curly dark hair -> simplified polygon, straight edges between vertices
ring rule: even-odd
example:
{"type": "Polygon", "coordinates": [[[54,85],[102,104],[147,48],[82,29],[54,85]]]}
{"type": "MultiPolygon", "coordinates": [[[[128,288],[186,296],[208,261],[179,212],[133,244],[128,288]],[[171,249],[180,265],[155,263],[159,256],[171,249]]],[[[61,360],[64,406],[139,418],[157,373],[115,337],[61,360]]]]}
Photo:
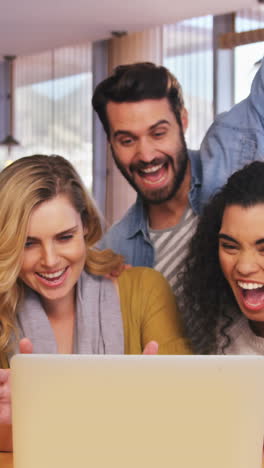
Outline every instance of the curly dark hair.
{"type": "Polygon", "coordinates": [[[181,87],[176,78],[165,67],[156,65],[150,62],[140,62],[135,64],[121,65],[115,68],[112,75],[97,85],[92,100],[93,109],[97,112],[108,138],[109,138],[109,124],[106,110],[106,106],[109,101],[120,103],[123,102],[136,102],[148,99],[161,99],[165,97],[168,99],[171,109],[175,116],[180,128],[182,128],[181,117],[181,111],[184,106],[181,87]]]}
{"type": "Polygon", "coordinates": [[[227,332],[234,320],[234,313],[230,314],[230,310],[241,313],[232,291],[221,270],[218,255],[218,235],[221,227],[223,215],[226,207],[232,205],[238,205],[246,208],[264,202],[264,162],[256,161],[236,172],[229,178],[226,184],[211,200],[204,209],[199,221],[196,232],[191,241],[190,246],[181,280],[183,285],[182,302],[182,314],[185,334],[190,341],[194,352],[198,354],[211,354],[217,352],[217,331],[224,338],[221,350],[223,354],[231,339],[227,332]]]}

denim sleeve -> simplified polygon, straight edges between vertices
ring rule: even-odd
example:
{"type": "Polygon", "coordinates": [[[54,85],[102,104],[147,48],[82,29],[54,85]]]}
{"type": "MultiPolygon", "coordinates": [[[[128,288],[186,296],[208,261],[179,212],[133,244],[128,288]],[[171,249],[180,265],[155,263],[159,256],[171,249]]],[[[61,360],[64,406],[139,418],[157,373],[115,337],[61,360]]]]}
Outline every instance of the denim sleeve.
{"type": "Polygon", "coordinates": [[[207,203],[211,196],[219,190],[226,182],[228,178],[232,173],[255,160],[264,160],[264,60],[261,67],[258,71],[253,81],[249,97],[233,107],[230,111],[219,115],[209,129],[201,145],[200,152],[202,169],[201,205],[207,203]]]}
{"type": "Polygon", "coordinates": [[[250,103],[255,112],[256,113],[255,118],[261,120],[261,122],[263,128],[264,112],[264,59],[263,57],[262,62],[262,63],[253,81],[249,98],[250,103]]]}

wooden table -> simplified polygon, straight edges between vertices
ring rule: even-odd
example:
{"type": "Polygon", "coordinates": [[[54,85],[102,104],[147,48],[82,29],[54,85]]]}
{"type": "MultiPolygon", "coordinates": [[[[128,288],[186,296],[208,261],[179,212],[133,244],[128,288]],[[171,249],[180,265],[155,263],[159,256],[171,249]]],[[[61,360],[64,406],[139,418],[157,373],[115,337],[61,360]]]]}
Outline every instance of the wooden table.
{"type": "MultiPolygon", "coordinates": [[[[6,453],[0,452],[0,467],[3,468],[13,468],[13,458],[11,453],[6,453]]],[[[264,459],[263,461],[262,468],[264,468],[264,459]]]]}
{"type": "Polygon", "coordinates": [[[6,453],[0,452],[0,467],[3,468],[13,468],[13,460],[12,453],[6,453]]]}

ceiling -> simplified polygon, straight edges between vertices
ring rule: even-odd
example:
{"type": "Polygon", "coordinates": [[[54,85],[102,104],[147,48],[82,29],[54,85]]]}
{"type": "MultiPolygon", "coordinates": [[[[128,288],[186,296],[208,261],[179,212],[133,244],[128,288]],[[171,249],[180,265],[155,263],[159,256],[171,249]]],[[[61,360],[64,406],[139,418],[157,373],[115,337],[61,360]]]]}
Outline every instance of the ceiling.
{"type": "Polygon", "coordinates": [[[187,18],[209,14],[221,14],[257,5],[257,0],[223,0],[212,3],[212,0],[131,0],[45,0],[2,0],[1,4],[0,27],[0,55],[23,55],[46,50],[56,47],[109,38],[112,31],[120,30],[130,32],[140,31],[153,26],[172,23],[187,18]]]}

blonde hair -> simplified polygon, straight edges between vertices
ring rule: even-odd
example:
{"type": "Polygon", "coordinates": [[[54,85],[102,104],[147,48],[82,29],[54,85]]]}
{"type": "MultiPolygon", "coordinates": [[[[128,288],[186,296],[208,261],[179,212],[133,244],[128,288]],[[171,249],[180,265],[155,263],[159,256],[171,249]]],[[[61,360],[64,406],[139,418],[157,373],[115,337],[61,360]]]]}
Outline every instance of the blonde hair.
{"type": "Polygon", "coordinates": [[[86,229],[85,240],[87,251],[85,266],[86,270],[92,274],[99,275],[105,275],[122,264],[123,258],[110,250],[99,251],[93,247],[101,237],[102,233],[100,218],[94,203],[77,172],[66,158],[55,155],[35,155],[18,159],[0,173],[0,198],[1,202],[0,223],[0,353],[9,349],[11,335],[15,330],[15,321],[17,304],[23,298],[24,284],[19,278],[30,216],[34,207],[45,201],[50,200],[60,194],[65,194],[81,217],[83,225],[86,229]]]}

